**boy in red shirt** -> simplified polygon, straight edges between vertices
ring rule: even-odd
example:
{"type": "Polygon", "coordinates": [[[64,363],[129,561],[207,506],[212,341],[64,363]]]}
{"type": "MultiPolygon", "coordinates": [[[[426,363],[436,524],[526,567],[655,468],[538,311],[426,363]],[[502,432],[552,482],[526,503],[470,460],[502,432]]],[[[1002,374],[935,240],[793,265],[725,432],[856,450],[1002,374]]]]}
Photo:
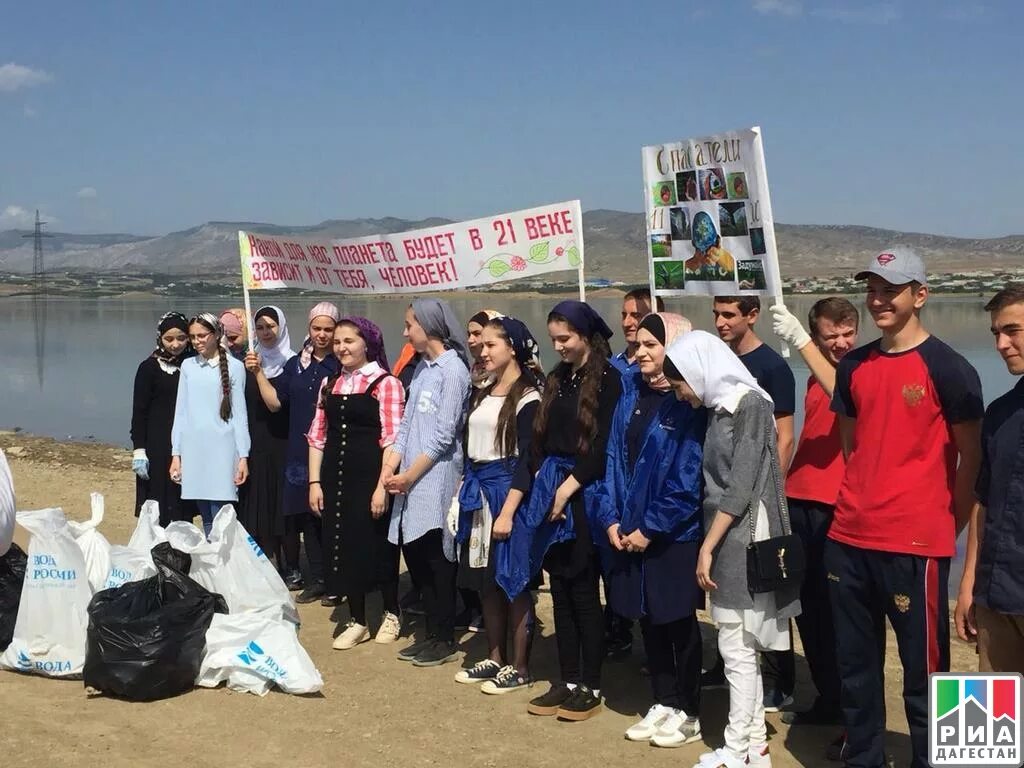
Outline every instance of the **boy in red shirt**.
{"type": "Polygon", "coordinates": [[[866,306],[883,337],[851,352],[839,363],[832,409],[839,415],[840,433],[847,461],[825,550],[842,685],[842,705],[847,728],[846,765],[858,768],[878,768],[885,765],[884,651],[886,617],[895,631],[904,675],[903,693],[915,768],[928,766],[928,674],[949,670],[948,572],[957,532],[966,524],[973,504],[973,491],[980,460],[980,427],[984,404],[978,372],[959,354],[925,330],[919,315],[928,297],[925,267],[919,256],[907,247],[896,247],[877,255],[856,278],[867,281],[866,306]]]}

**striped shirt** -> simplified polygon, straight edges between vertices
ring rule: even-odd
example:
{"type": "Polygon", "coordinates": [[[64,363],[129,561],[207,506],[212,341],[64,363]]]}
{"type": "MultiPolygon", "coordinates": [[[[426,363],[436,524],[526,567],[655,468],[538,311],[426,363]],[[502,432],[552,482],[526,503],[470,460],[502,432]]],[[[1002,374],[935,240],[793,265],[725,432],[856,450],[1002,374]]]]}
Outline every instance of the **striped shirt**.
{"type": "Polygon", "coordinates": [[[12,475],[4,453],[0,449],[0,556],[4,555],[10,548],[13,538],[15,523],[16,510],[12,475]]]}
{"type": "MultiPolygon", "coordinates": [[[[389,374],[377,384],[372,394],[379,402],[381,429],[380,444],[382,448],[394,443],[404,410],[404,388],[398,379],[389,374]]],[[[376,361],[370,361],[361,368],[351,373],[347,373],[343,370],[333,386],[331,394],[340,395],[357,395],[364,394],[371,383],[380,376],[387,373],[376,361]]],[[[326,443],[327,419],[318,397],[313,420],[306,437],[309,445],[322,451],[326,443]]],[[[322,392],[327,380],[326,376],[321,383],[318,391],[322,392]]]]}
{"type": "Polygon", "coordinates": [[[463,470],[462,434],[470,382],[469,371],[455,351],[448,350],[434,360],[421,360],[414,373],[410,388],[408,403],[392,449],[402,457],[398,473],[406,471],[420,454],[426,455],[434,464],[406,493],[398,495],[390,523],[389,540],[393,544],[413,542],[433,529],[442,529],[445,555],[450,561],[455,559],[454,539],[444,522],[463,470]]]}

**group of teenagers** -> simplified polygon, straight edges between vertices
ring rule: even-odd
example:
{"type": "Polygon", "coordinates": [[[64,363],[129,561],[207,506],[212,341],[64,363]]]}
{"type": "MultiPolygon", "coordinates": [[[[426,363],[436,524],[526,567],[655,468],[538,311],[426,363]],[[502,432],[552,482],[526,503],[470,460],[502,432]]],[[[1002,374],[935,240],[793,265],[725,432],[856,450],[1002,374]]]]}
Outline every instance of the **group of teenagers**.
{"type": "MultiPolygon", "coordinates": [[[[988,454],[1009,447],[1007,408],[1024,406],[1019,392],[982,435],[983,403],[979,376],[963,357],[924,329],[920,315],[929,293],[924,265],[916,253],[898,246],[873,258],[858,278],[866,281],[866,306],[882,337],[858,348],[859,314],[850,301],[832,296],[814,303],[806,327],[781,304],[771,308],[774,333],[800,353],[809,368],[802,433],[794,440],[795,381],[787,362],[755,334],[761,308],[757,296],[714,297],[715,335],[698,330],[642,289],[625,294],[620,318],[626,348],[612,354],[613,330],[589,304],[561,301],[548,314],[546,331],[559,362],[545,374],[534,335],[521,320],[486,309],[462,325],[444,300],[417,297],[404,311],[405,347],[392,370],[378,326],[324,301],[311,308],[299,352],[295,354],[283,311],[265,305],[252,318],[256,338],[250,349],[244,312],[167,314],[158,323],[156,348],[136,372],[132,427],[138,500],[158,499],[163,523],[200,516],[207,533],[222,504],[235,503],[241,523],[278,565],[299,602],[348,603],[350,618],[334,638],[334,649],[398,641],[402,630],[398,583],[400,554],[422,603],[424,633],[397,657],[421,668],[457,660],[457,600],[480,611],[488,657],[457,672],[455,679],[495,695],[529,688],[535,593],[546,578],[552,600],[559,678],[526,705],[529,713],[580,722],[602,711],[602,666],[639,621],[655,703],[625,737],[667,748],[700,741],[701,686],[728,684],[729,710],[723,746],[700,757],[701,767],[771,766],[765,715],[791,704],[795,679],[790,620],[795,618],[817,695],[810,710],[782,714],[788,724],[843,726],[827,756],[869,768],[885,765],[884,647],[886,617],[897,635],[915,766],[927,765],[927,674],[949,669],[948,571],[957,532],[971,521],[969,550],[956,618],[962,636],[977,635],[982,669],[998,669],[993,616],[1010,616],[1010,629],[1000,623],[998,645],[1016,632],[1014,663],[1022,667],[1020,601],[1024,570],[1020,553],[983,535],[988,526],[1019,540],[1022,527],[1005,508],[1022,501],[1004,489],[1017,463],[988,454]],[[800,538],[806,565],[802,576],[765,591],[751,589],[747,567],[751,543],[791,534],[800,538]],[[702,672],[702,643],[696,612],[706,607],[717,628],[718,661],[702,672]],[[371,636],[366,595],[380,590],[384,613],[371,636]],[[299,572],[300,540],[305,545],[307,575],[299,572]]],[[[990,302],[997,345],[1012,372],[1024,373],[1024,289],[1010,287],[990,302]],[[1014,311],[1016,326],[996,321],[1014,311]]]]}

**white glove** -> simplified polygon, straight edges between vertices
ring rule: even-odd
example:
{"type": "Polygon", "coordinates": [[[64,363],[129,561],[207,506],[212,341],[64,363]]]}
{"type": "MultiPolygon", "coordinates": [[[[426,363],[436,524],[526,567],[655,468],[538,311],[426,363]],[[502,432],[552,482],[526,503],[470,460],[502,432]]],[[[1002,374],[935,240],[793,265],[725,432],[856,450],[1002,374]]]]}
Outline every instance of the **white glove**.
{"type": "Polygon", "coordinates": [[[802,348],[811,342],[811,338],[796,316],[791,313],[783,304],[777,304],[770,307],[773,318],[773,332],[784,341],[798,350],[802,348]]]}
{"type": "Polygon", "coordinates": [[[457,534],[458,530],[460,514],[460,506],[457,495],[452,501],[447,516],[446,522],[449,532],[454,536],[457,534]]]}

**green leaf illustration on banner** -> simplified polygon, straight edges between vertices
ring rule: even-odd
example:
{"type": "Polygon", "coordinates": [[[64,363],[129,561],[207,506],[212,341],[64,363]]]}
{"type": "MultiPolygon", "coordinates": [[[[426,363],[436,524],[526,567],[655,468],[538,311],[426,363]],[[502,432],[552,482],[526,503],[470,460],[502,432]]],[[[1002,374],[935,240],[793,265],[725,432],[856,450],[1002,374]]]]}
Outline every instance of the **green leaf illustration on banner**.
{"type": "Polygon", "coordinates": [[[542,264],[547,263],[553,260],[550,253],[550,241],[542,241],[531,246],[528,257],[528,261],[537,264],[542,264]]]}
{"type": "Polygon", "coordinates": [[[568,264],[573,267],[578,267],[581,262],[579,251],[576,246],[571,246],[567,251],[568,264]]]}
{"type": "Polygon", "coordinates": [[[487,268],[492,277],[499,278],[511,271],[511,267],[506,263],[500,260],[494,259],[487,266],[487,268]]]}
{"type": "Polygon", "coordinates": [[[680,290],[684,288],[684,264],[680,261],[670,261],[668,262],[659,262],[654,265],[654,275],[655,289],[659,290],[674,289],[680,290]]]}

